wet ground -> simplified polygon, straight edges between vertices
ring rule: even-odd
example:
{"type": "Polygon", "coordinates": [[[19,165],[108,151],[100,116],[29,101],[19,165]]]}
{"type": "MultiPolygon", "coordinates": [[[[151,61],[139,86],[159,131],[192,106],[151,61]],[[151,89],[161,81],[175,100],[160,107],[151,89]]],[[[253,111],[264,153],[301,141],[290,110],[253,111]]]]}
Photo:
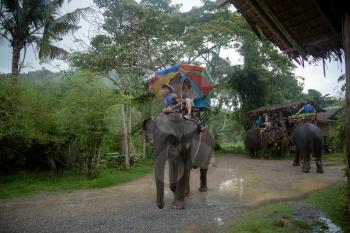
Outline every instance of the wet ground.
{"type": "Polygon", "coordinates": [[[292,161],[253,160],[237,157],[218,157],[208,172],[208,184],[209,190],[206,194],[198,192],[199,184],[199,170],[193,170],[191,176],[191,194],[186,200],[186,210],[171,210],[171,203],[173,195],[166,185],[165,208],[161,210],[156,207],[155,200],[155,182],[152,174],[127,184],[108,188],[92,190],[81,190],[68,193],[51,193],[6,200],[0,200],[0,232],[149,232],[153,233],[162,232],[222,232],[228,229],[229,225],[246,210],[268,202],[297,199],[305,196],[309,193],[319,190],[343,180],[341,166],[325,166],[325,174],[316,174],[314,163],[309,174],[302,173],[300,167],[292,167],[292,161]]]}

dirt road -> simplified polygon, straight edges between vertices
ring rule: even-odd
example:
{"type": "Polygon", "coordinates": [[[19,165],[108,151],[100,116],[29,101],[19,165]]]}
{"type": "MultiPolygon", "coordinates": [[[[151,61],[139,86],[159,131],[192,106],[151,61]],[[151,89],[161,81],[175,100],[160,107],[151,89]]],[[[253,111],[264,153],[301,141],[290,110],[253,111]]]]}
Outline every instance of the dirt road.
{"type": "Polygon", "coordinates": [[[6,200],[0,200],[0,232],[123,232],[149,232],[153,233],[162,232],[221,232],[227,230],[230,223],[244,211],[267,202],[300,198],[311,192],[319,190],[343,180],[340,166],[325,166],[325,174],[317,174],[313,163],[311,173],[303,174],[300,167],[293,167],[290,161],[253,160],[237,157],[218,157],[208,173],[208,183],[209,191],[205,193],[199,193],[199,170],[194,170],[191,175],[191,194],[186,200],[186,209],[179,211],[170,208],[173,195],[167,186],[165,193],[165,208],[161,210],[156,207],[155,200],[155,185],[153,174],[126,184],[108,188],[92,190],[81,190],[68,193],[51,193],[6,200]]]}

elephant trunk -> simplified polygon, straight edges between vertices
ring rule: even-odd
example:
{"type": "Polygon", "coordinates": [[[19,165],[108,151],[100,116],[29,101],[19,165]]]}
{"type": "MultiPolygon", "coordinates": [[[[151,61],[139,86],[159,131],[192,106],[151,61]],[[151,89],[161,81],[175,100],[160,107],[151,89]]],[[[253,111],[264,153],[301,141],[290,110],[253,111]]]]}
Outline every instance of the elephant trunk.
{"type": "Polygon", "coordinates": [[[167,156],[165,156],[162,152],[157,158],[155,164],[155,176],[157,193],[157,197],[156,202],[158,207],[161,209],[163,208],[165,204],[164,201],[164,174],[165,164],[167,156]]]}

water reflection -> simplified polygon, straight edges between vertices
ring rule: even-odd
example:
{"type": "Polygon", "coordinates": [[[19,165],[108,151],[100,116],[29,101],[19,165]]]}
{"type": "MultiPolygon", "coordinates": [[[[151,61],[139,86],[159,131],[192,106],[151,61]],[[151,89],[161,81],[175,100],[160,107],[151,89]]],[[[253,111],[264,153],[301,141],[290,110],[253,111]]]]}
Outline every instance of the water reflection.
{"type": "Polygon", "coordinates": [[[221,226],[225,224],[224,223],[221,217],[215,217],[214,219],[217,224],[217,225],[221,226]]]}
{"type": "Polygon", "coordinates": [[[327,233],[343,233],[342,229],[336,225],[329,219],[325,217],[321,216],[322,217],[319,217],[320,222],[328,229],[326,229],[322,232],[327,233]]]}
{"type": "Polygon", "coordinates": [[[224,180],[225,181],[221,183],[219,187],[219,191],[232,192],[236,194],[238,194],[239,198],[242,198],[244,190],[244,179],[241,177],[237,178],[233,176],[233,178],[232,179],[224,180]]]}

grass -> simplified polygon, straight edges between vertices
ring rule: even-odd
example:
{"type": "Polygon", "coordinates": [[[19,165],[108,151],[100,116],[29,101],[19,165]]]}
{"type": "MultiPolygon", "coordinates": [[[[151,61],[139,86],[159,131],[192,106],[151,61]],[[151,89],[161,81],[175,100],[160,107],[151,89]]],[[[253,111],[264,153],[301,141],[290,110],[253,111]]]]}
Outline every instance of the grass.
{"type": "Polygon", "coordinates": [[[346,158],[344,153],[328,153],[330,154],[323,153],[322,156],[323,162],[325,166],[330,166],[345,165],[346,163],[346,158]]]}
{"type": "Polygon", "coordinates": [[[143,161],[129,170],[106,169],[102,169],[98,177],[94,179],[90,179],[85,176],[70,172],[66,172],[62,175],[57,175],[50,173],[37,173],[21,172],[14,175],[0,176],[0,198],[11,198],[20,196],[37,194],[47,192],[54,192],[63,191],[67,192],[80,189],[102,188],[120,184],[134,180],[143,176],[151,172],[152,170],[152,160],[148,159],[148,160],[143,161]]]}
{"type": "Polygon", "coordinates": [[[243,143],[244,142],[238,142],[234,143],[224,143],[220,144],[221,148],[221,150],[220,152],[226,153],[241,154],[245,154],[245,147],[243,143]]]}
{"type": "MultiPolygon", "coordinates": [[[[264,206],[254,210],[250,211],[244,215],[231,227],[230,232],[233,233],[268,233],[272,232],[281,233],[304,232],[309,232],[313,229],[306,220],[295,220],[292,215],[294,210],[289,203],[282,203],[278,204],[273,204],[264,206]]],[[[350,233],[350,225],[348,221],[347,204],[347,187],[345,183],[342,183],[326,189],[312,194],[307,199],[303,200],[306,204],[310,204],[317,207],[332,220],[332,222],[341,227],[345,233],[350,233]]]]}
{"type": "Polygon", "coordinates": [[[300,221],[292,219],[293,210],[290,206],[283,204],[272,204],[260,208],[256,210],[250,212],[243,216],[231,229],[230,233],[245,233],[249,232],[256,233],[272,233],[270,232],[279,233],[290,233],[299,232],[300,228],[305,230],[310,228],[306,221],[300,221]]]}
{"type": "Polygon", "coordinates": [[[350,225],[348,221],[349,217],[348,218],[347,203],[347,185],[344,183],[337,185],[321,191],[311,194],[309,198],[305,201],[308,203],[318,207],[336,224],[342,228],[346,232],[350,232],[350,225]]]}

